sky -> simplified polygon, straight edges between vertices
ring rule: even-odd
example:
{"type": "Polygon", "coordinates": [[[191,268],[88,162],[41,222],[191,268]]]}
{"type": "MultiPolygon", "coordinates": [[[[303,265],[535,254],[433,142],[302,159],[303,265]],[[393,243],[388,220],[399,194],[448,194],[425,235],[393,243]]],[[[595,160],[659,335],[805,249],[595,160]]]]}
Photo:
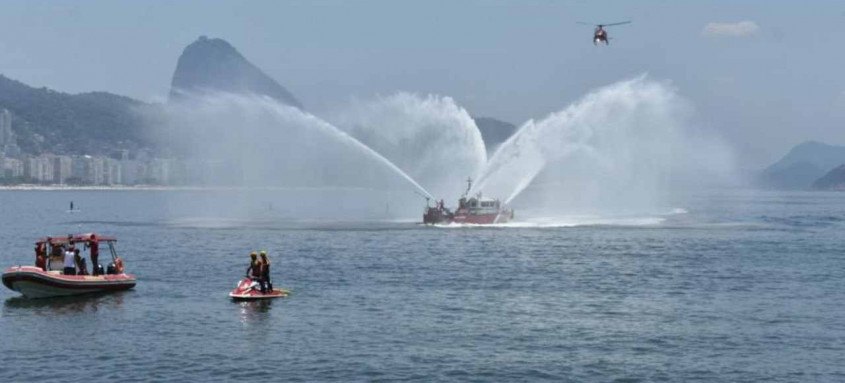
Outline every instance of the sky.
{"type": "Polygon", "coordinates": [[[291,91],[314,114],[328,113],[353,101],[402,91],[450,96],[475,116],[489,116],[517,124],[561,110],[591,90],[645,73],[652,79],[671,83],[694,109],[693,123],[722,137],[735,149],[742,169],[751,169],[771,164],[793,146],[807,139],[845,145],[845,53],[845,4],[841,1],[543,1],[537,0],[501,1],[178,1],[62,1],[4,0],[0,6],[0,74],[34,86],[69,92],[106,91],[156,103],[166,100],[172,74],[182,49],[201,35],[226,39],[247,58],[291,91]],[[591,42],[592,28],[577,21],[605,23],[629,20],[632,24],[610,28],[611,46],[595,47],[591,42]]]}

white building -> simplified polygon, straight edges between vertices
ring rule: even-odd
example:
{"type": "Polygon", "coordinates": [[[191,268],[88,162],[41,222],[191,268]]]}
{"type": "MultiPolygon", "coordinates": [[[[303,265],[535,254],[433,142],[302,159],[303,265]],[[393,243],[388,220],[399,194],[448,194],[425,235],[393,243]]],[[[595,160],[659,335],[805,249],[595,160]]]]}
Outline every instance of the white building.
{"type": "Polygon", "coordinates": [[[104,175],[105,171],[104,160],[102,157],[93,157],[87,155],[83,157],[86,159],[86,173],[85,182],[91,184],[96,185],[100,185],[104,183],[104,175]]]}
{"type": "Polygon", "coordinates": [[[23,177],[24,173],[24,168],[23,163],[21,160],[13,158],[5,158],[2,167],[5,177],[12,178],[23,177]]]}
{"type": "Polygon", "coordinates": [[[54,173],[53,168],[53,163],[49,157],[43,155],[36,157],[28,157],[23,160],[24,170],[24,177],[30,181],[35,182],[52,182],[54,173]]]}
{"type": "Polygon", "coordinates": [[[6,109],[0,109],[0,148],[6,145],[12,145],[16,143],[14,137],[12,129],[12,115],[10,111],[6,109]]]}
{"type": "Polygon", "coordinates": [[[110,185],[117,185],[122,184],[122,175],[120,163],[118,161],[111,158],[102,158],[103,162],[103,184],[110,185]]]}
{"type": "Polygon", "coordinates": [[[149,164],[147,177],[150,181],[155,184],[164,185],[168,184],[170,179],[171,165],[171,161],[167,159],[154,158],[149,164]]]}
{"type": "Polygon", "coordinates": [[[53,183],[64,184],[67,179],[72,177],[72,158],[68,156],[56,156],[52,158],[53,162],[53,183]]]}

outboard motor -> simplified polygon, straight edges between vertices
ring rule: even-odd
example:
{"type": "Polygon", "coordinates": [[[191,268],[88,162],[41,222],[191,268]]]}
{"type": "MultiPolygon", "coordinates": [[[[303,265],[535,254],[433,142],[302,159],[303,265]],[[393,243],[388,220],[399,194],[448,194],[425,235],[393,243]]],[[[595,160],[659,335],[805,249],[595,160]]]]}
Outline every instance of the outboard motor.
{"type": "Polygon", "coordinates": [[[107,267],[107,274],[117,274],[116,270],[116,266],[114,262],[111,262],[107,267]]]}
{"type": "Polygon", "coordinates": [[[102,264],[98,264],[95,266],[97,273],[97,275],[103,275],[105,274],[103,265],[102,264]]]}

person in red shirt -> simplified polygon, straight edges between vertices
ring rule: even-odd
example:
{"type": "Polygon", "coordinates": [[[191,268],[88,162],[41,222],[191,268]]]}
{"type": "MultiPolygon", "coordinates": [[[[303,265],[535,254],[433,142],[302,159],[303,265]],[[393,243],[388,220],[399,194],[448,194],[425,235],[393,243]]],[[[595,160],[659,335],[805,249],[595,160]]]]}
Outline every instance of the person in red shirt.
{"type": "Polygon", "coordinates": [[[100,266],[98,262],[99,246],[99,242],[95,234],[91,234],[88,244],[90,251],[90,255],[93,274],[95,276],[99,275],[100,266]]]}
{"type": "Polygon", "coordinates": [[[35,266],[40,268],[45,271],[47,271],[47,262],[45,244],[41,242],[36,243],[35,250],[36,257],[35,266]]]}

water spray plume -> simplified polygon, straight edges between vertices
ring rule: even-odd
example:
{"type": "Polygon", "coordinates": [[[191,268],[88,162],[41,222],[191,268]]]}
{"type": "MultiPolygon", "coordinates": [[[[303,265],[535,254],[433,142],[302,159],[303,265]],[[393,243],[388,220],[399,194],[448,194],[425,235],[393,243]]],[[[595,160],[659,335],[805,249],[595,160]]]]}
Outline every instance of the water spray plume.
{"type": "Polygon", "coordinates": [[[263,96],[214,93],[189,98],[185,102],[168,106],[167,121],[176,136],[171,138],[182,142],[181,149],[200,159],[230,163],[234,179],[227,182],[236,186],[251,187],[282,186],[373,186],[361,183],[371,175],[374,162],[405,180],[421,193],[433,199],[431,193],[395,164],[363,143],[320,118],[263,96]]]}
{"type": "Polygon", "coordinates": [[[725,151],[715,150],[719,145],[692,133],[687,123],[690,108],[670,86],[641,76],[596,90],[564,109],[539,120],[529,120],[494,153],[473,190],[506,197],[506,202],[512,202],[530,190],[531,198],[526,204],[545,207],[548,211],[561,206],[566,212],[575,209],[626,209],[649,208],[659,203],[682,173],[694,173],[709,166],[721,166],[730,162],[719,159],[725,151]],[[705,156],[712,158],[705,163],[693,163],[705,156]]]}
{"type": "MultiPolygon", "coordinates": [[[[322,207],[328,216],[352,209],[356,214],[378,210],[417,215],[412,193],[391,193],[411,185],[426,199],[453,198],[463,193],[467,175],[476,180],[470,193],[480,193],[550,214],[579,212],[598,213],[655,208],[678,182],[710,178],[732,168],[731,155],[720,142],[690,128],[688,121],[692,110],[671,86],[642,76],[595,90],[569,106],[542,119],[526,121],[488,160],[483,139],[472,117],[449,97],[426,96],[404,93],[357,102],[330,117],[334,124],[266,97],[216,93],[187,97],[188,101],[166,106],[162,126],[168,130],[162,134],[171,145],[208,167],[212,178],[206,184],[223,184],[255,190],[259,188],[303,188],[320,192],[285,194],[284,201],[296,201],[295,216],[322,207]],[[343,189],[329,197],[321,191],[334,188],[343,189]],[[392,210],[388,204],[398,202],[392,210]]],[[[248,197],[265,200],[273,196],[248,197]]]]}
{"type": "Polygon", "coordinates": [[[461,193],[466,176],[475,177],[487,162],[486,149],[479,130],[467,111],[458,106],[452,98],[432,95],[425,96],[402,92],[390,96],[355,102],[332,119],[336,125],[389,160],[437,196],[450,198],[461,193]]]}

